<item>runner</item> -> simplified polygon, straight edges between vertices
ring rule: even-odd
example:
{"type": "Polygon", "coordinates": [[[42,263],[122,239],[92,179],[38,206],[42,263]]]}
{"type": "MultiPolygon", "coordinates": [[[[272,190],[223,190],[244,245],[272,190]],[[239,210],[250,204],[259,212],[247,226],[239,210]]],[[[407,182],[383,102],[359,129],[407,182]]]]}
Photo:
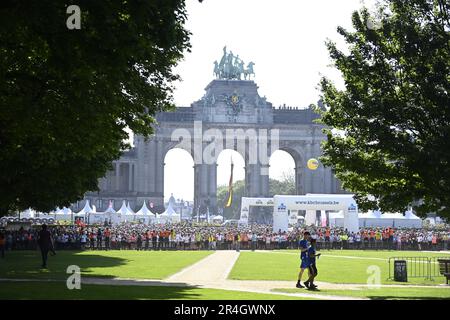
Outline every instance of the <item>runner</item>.
{"type": "Polygon", "coordinates": [[[304,283],[308,290],[315,290],[318,288],[317,287],[313,282],[318,273],[316,265],[316,257],[318,257],[322,254],[316,252],[316,239],[311,239],[310,244],[311,242],[311,244],[307,252],[308,254],[309,264],[308,273],[309,271],[309,276],[308,280],[304,283]]]}
{"type": "Polygon", "coordinates": [[[301,258],[300,271],[298,276],[298,280],[296,286],[298,288],[303,288],[305,287],[301,285],[302,274],[303,275],[305,269],[309,268],[308,249],[309,246],[308,242],[310,238],[310,234],[308,231],[304,232],[303,240],[300,241],[299,245],[301,252],[300,256],[301,258]]]}

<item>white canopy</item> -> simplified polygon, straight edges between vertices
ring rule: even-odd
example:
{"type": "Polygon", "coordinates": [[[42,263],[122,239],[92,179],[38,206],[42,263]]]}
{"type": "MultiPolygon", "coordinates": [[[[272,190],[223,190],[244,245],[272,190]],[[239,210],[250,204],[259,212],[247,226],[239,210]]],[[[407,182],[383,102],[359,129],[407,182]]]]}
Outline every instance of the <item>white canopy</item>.
{"type": "Polygon", "coordinates": [[[64,215],[68,215],[72,214],[72,210],[69,208],[65,207],[64,206],[62,210],[61,210],[64,215]]]}
{"type": "Polygon", "coordinates": [[[131,209],[130,204],[128,201],[127,207],[126,207],[129,213],[130,214],[134,214],[134,211],[131,209]]]}
{"type": "Polygon", "coordinates": [[[50,213],[55,215],[56,213],[56,215],[63,214],[63,211],[58,207],[57,206],[55,210],[50,213]]]}
{"type": "Polygon", "coordinates": [[[220,215],[215,215],[217,216],[213,216],[212,219],[213,220],[218,220],[222,221],[224,218],[224,217],[220,215]]]}
{"type": "Polygon", "coordinates": [[[134,215],[134,213],[128,209],[128,205],[127,207],[126,202],[124,199],[121,207],[117,212],[118,213],[120,213],[122,215],[134,215]]]}
{"type": "Polygon", "coordinates": [[[140,210],[135,213],[138,215],[143,215],[148,216],[146,215],[156,216],[155,214],[150,211],[146,205],[146,202],[144,201],[142,206],[140,210]]]}
{"type": "Polygon", "coordinates": [[[381,213],[380,211],[376,211],[370,210],[366,213],[359,213],[358,216],[361,219],[377,219],[381,218],[381,213]]]}
{"type": "Polygon", "coordinates": [[[175,215],[177,214],[175,210],[172,207],[172,203],[169,202],[167,209],[160,215],[168,216],[175,215]]]}
{"type": "Polygon", "coordinates": [[[20,213],[20,217],[23,218],[34,218],[36,214],[36,212],[32,209],[30,208],[20,213]]]}
{"type": "Polygon", "coordinates": [[[110,200],[108,207],[105,211],[104,213],[107,214],[115,214],[116,212],[113,208],[112,203],[110,200]]]}
{"type": "Polygon", "coordinates": [[[92,208],[90,207],[89,200],[86,200],[84,208],[80,210],[77,214],[78,215],[85,215],[85,214],[94,212],[92,208]]]}
{"type": "Polygon", "coordinates": [[[364,214],[359,215],[359,221],[360,227],[395,227],[418,228],[422,228],[422,220],[410,211],[405,212],[405,216],[401,213],[386,213],[382,214],[380,211],[374,210],[364,214]]]}
{"type": "Polygon", "coordinates": [[[405,218],[408,219],[421,220],[421,218],[420,218],[411,211],[409,210],[405,212],[405,218]]]}
{"type": "Polygon", "coordinates": [[[159,219],[163,222],[171,221],[175,222],[176,221],[180,221],[180,215],[176,213],[177,212],[173,209],[172,204],[170,201],[167,208],[162,214],[158,215],[158,219],[159,219]]]}

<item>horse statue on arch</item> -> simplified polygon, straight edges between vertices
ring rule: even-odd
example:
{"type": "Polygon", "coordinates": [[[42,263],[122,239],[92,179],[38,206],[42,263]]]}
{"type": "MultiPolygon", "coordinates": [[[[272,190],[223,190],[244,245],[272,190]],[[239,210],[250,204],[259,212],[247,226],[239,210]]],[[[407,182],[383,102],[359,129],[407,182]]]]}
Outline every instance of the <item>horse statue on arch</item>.
{"type": "Polygon", "coordinates": [[[250,77],[251,75],[255,76],[255,74],[253,68],[253,66],[256,64],[253,62],[249,62],[251,63],[248,63],[247,67],[244,71],[243,74],[244,72],[244,79],[247,80],[247,75],[249,78],[248,80],[250,80],[250,77]]]}
{"type": "Polygon", "coordinates": [[[220,73],[220,69],[219,65],[217,61],[214,61],[214,76],[215,74],[216,78],[220,78],[221,74],[220,73]]]}

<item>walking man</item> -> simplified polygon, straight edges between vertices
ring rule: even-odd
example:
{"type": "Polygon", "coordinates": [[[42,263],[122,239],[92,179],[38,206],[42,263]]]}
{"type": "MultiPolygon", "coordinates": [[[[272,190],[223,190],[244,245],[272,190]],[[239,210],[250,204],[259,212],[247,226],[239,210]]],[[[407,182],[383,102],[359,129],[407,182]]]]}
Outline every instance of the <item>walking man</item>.
{"type": "Polygon", "coordinates": [[[48,252],[50,251],[52,244],[52,238],[50,233],[47,229],[47,225],[43,224],[42,229],[39,233],[39,237],[38,242],[40,249],[42,257],[42,268],[47,268],[47,264],[48,252]]]}
{"type": "Polygon", "coordinates": [[[308,280],[304,283],[308,290],[316,290],[318,286],[314,285],[314,280],[318,273],[316,265],[316,257],[320,257],[320,253],[316,253],[316,239],[311,239],[310,243],[311,243],[310,247],[308,249],[307,254],[308,252],[309,266],[308,270],[309,272],[309,276],[308,280]]]}
{"type": "Polygon", "coordinates": [[[309,268],[309,264],[308,251],[309,245],[308,241],[310,240],[310,234],[308,231],[304,232],[303,239],[300,241],[299,246],[301,251],[300,255],[301,259],[300,267],[300,271],[298,275],[298,280],[296,286],[298,288],[303,288],[305,287],[301,285],[302,274],[303,275],[305,269],[309,268]]]}
{"type": "Polygon", "coordinates": [[[1,258],[4,258],[5,256],[6,237],[5,236],[1,231],[0,233],[0,250],[1,258]]]}

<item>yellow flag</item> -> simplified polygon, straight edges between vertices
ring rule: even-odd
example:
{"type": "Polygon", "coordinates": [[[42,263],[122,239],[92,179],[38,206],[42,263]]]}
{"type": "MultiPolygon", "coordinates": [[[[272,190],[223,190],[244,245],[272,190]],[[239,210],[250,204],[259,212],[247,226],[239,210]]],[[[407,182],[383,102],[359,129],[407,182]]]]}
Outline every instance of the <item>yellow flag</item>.
{"type": "Polygon", "coordinates": [[[225,205],[225,207],[230,207],[232,205],[233,187],[233,169],[234,165],[231,159],[231,171],[229,183],[229,192],[228,199],[225,205]]]}

